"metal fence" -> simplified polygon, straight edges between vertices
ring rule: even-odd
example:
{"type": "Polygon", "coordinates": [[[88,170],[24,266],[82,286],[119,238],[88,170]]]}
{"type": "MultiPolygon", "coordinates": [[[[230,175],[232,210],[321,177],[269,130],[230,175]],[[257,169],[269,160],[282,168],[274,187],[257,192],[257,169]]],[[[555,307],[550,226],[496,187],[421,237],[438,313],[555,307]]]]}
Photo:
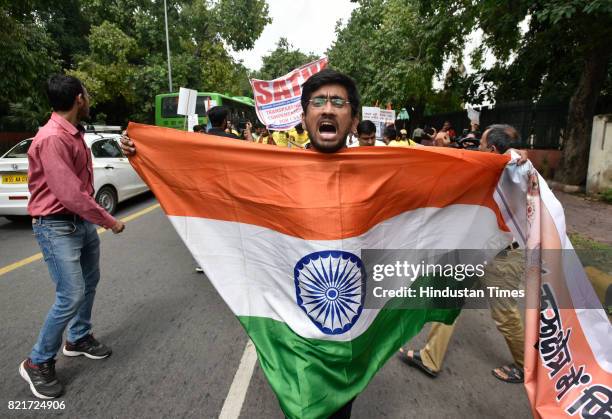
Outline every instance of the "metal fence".
{"type": "MultiPolygon", "coordinates": [[[[568,104],[536,104],[521,102],[515,103],[501,104],[491,108],[485,107],[480,110],[480,124],[481,130],[492,124],[500,123],[512,125],[521,133],[521,143],[516,145],[517,147],[539,149],[561,149],[563,145],[563,137],[567,118],[568,104]]],[[[439,130],[445,121],[449,120],[458,136],[463,130],[471,127],[466,111],[454,112],[423,117],[424,125],[432,126],[439,130]]]]}

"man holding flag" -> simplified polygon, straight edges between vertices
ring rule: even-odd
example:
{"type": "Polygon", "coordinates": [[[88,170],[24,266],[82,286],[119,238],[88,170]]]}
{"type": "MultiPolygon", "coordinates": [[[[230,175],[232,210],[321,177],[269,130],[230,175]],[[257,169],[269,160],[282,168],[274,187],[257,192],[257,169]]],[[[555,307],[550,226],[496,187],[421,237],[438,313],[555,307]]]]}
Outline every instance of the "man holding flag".
{"type": "MultiPolygon", "coordinates": [[[[354,81],[345,75],[330,69],[325,69],[308,79],[303,88],[301,103],[304,112],[303,117],[303,125],[310,134],[313,150],[324,153],[334,153],[346,147],[346,140],[349,133],[354,131],[359,121],[358,116],[360,101],[359,95],[354,81]]],[[[329,417],[335,419],[350,418],[353,398],[350,401],[329,417]]],[[[133,142],[126,135],[121,140],[121,148],[126,155],[133,156],[136,150],[133,142]]]]}

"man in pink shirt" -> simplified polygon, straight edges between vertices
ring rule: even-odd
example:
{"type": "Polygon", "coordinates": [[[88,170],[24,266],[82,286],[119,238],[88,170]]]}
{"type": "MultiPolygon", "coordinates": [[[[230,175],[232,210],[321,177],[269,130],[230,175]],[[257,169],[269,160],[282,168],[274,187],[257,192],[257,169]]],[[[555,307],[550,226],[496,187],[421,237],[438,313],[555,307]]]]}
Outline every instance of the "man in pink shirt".
{"type": "Polygon", "coordinates": [[[84,141],[84,130],[79,121],[89,116],[89,99],[87,91],[79,80],[71,76],[55,75],[49,79],[47,87],[48,98],[54,112],[46,125],[39,130],[28,152],[30,200],[28,210],[33,219],[33,230],[43,254],[52,280],[56,287],[56,299],[47,316],[36,343],[29,357],[20,364],[19,371],[36,397],[47,399],[59,397],[63,392],[63,385],[55,378],[55,357],[62,343],[62,334],[67,327],[67,340],[62,352],[67,356],[85,356],[91,359],[101,359],[110,356],[112,350],[96,340],[91,333],[91,313],[97,284],[100,277],[99,267],[100,247],[96,224],[112,230],[116,235],[125,229],[124,223],[115,219],[97,204],[93,196],[93,170],[90,152],[84,141]]]}

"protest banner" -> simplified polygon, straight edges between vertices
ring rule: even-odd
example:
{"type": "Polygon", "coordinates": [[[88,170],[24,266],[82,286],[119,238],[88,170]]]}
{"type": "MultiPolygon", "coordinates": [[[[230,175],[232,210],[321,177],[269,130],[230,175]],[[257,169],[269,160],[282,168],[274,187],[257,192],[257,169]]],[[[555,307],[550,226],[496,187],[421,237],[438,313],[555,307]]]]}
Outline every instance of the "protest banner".
{"type": "Polygon", "coordinates": [[[302,92],[302,86],[309,77],[325,68],[328,62],[327,58],[325,57],[315,61],[311,62],[300,67],[281,77],[270,81],[255,79],[249,79],[254,93],[257,115],[259,119],[268,129],[277,130],[288,130],[301,122],[302,109],[300,101],[302,92]]]}
{"type": "Polygon", "coordinates": [[[181,87],[179,91],[179,97],[177,109],[177,114],[186,116],[196,113],[197,90],[189,89],[181,87]]]}
{"type": "Polygon", "coordinates": [[[199,114],[190,114],[192,115],[188,115],[188,129],[186,129],[190,132],[193,132],[193,128],[194,126],[199,124],[198,115],[199,114]]]}
{"type": "Polygon", "coordinates": [[[378,139],[382,138],[382,134],[380,122],[380,108],[376,107],[370,107],[362,106],[362,120],[368,120],[374,123],[376,127],[376,138],[378,139]]]}
{"type": "Polygon", "coordinates": [[[384,110],[377,107],[368,107],[364,106],[362,109],[362,120],[370,120],[375,124],[376,128],[376,138],[381,139],[386,124],[395,122],[395,110],[384,110]]]}
{"type": "Polygon", "coordinates": [[[383,130],[386,124],[393,124],[395,121],[395,111],[393,110],[382,110],[381,108],[380,113],[380,121],[383,125],[382,126],[383,130]]]}
{"type": "Polygon", "coordinates": [[[368,107],[364,106],[363,108],[362,106],[362,120],[369,120],[373,122],[378,122],[380,119],[380,109],[377,107],[368,107]]]}
{"type": "Polygon", "coordinates": [[[471,123],[480,124],[480,112],[476,110],[470,106],[468,106],[467,109],[468,119],[469,119],[471,123]]]}

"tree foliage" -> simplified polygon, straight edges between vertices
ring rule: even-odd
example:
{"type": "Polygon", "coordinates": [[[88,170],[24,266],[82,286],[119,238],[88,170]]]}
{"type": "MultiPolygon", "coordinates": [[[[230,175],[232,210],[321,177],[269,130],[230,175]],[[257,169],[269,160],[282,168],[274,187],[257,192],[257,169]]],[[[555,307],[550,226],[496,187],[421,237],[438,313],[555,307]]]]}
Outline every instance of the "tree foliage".
{"type": "Polygon", "coordinates": [[[358,8],[353,11],[350,19],[344,28],[339,21],[336,29],[337,39],[328,52],[331,66],[352,76],[358,82],[364,103],[373,104],[377,101],[384,103],[390,102],[402,106],[408,103],[423,102],[425,97],[431,92],[435,68],[431,63],[424,32],[421,28],[422,23],[416,6],[412,1],[398,0],[360,0],[358,8]]]}
{"type": "MultiPolygon", "coordinates": [[[[59,70],[60,63],[57,45],[46,30],[30,16],[15,5],[0,8],[0,42],[3,46],[0,50],[0,71],[2,75],[0,79],[0,116],[9,114],[11,106],[21,115],[30,115],[24,122],[31,127],[31,115],[38,113],[41,106],[45,106],[44,84],[46,75],[59,70]]],[[[10,119],[2,118],[1,124],[19,129],[23,129],[18,119],[10,119]]]]}
{"type": "MultiPolygon", "coordinates": [[[[163,11],[163,2],[152,2],[144,0],[94,0],[86,3],[85,10],[92,20],[100,23],[92,27],[89,39],[89,53],[79,59],[75,73],[89,81],[94,98],[108,116],[121,123],[128,117],[139,120],[152,121],[154,95],[168,91],[167,79],[166,50],[163,11]],[[114,115],[113,109],[104,105],[118,101],[123,115],[114,115]]],[[[178,85],[201,90],[243,95],[248,93],[245,89],[248,85],[246,68],[232,59],[226,47],[228,45],[237,50],[251,48],[269,20],[267,5],[264,0],[221,0],[215,3],[198,1],[172,0],[168,2],[173,89],[178,91],[178,85]]]]}
{"type": "MultiPolygon", "coordinates": [[[[93,118],[105,116],[108,123],[125,124],[129,119],[152,123],[155,94],[168,92],[168,76],[163,1],[139,0],[69,0],[57,3],[46,0],[25,0],[18,2],[0,1],[0,40],[10,47],[0,50],[3,74],[0,84],[0,115],[13,114],[10,118],[3,118],[4,124],[25,126],[30,119],[21,117],[28,106],[32,114],[48,108],[44,96],[44,82],[50,74],[62,70],[81,78],[91,94],[93,118]],[[20,99],[20,95],[28,99],[18,106],[20,99]]],[[[172,68],[173,90],[181,86],[210,91],[242,95],[250,94],[247,69],[230,56],[228,49],[240,50],[252,48],[255,41],[269,22],[268,7],[264,0],[221,0],[215,1],[167,0],[172,68]]]]}

